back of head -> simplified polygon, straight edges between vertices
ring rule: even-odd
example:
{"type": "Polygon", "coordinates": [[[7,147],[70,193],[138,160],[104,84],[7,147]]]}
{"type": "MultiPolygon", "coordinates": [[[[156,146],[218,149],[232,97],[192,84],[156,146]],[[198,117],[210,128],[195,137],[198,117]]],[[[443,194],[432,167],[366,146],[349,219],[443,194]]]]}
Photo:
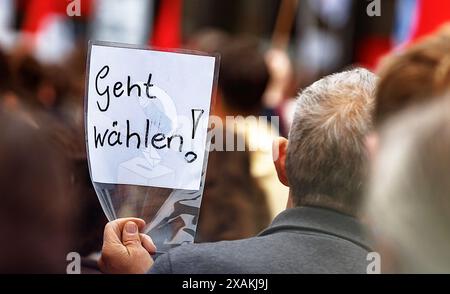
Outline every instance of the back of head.
{"type": "Polygon", "coordinates": [[[450,24],[442,28],[435,34],[424,39],[420,42],[412,46],[401,53],[392,55],[385,60],[380,69],[380,80],[377,89],[374,122],[379,127],[387,118],[411,105],[426,102],[450,89],[450,24]]]}
{"type": "Polygon", "coordinates": [[[382,259],[382,267],[388,271],[401,272],[432,273],[446,273],[450,272],[450,200],[450,118],[448,114],[450,110],[450,96],[445,99],[437,101],[432,104],[411,109],[389,121],[381,131],[381,142],[380,149],[374,164],[370,183],[367,207],[368,216],[376,234],[374,236],[378,244],[382,259]],[[389,260],[383,260],[383,256],[390,256],[389,260]]]}
{"type": "Polygon", "coordinates": [[[33,56],[29,55],[25,55],[23,56],[13,56],[11,59],[12,77],[12,81],[15,91],[20,95],[22,99],[26,100],[28,103],[32,104],[36,103],[36,95],[43,80],[43,67],[33,56]]]}
{"type": "Polygon", "coordinates": [[[376,79],[375,75],[364,69],[355,69],[326,77],[318,81],[307,88],[299,95],[295,114],[289,137],[286,162],[286,170],[293,200],[296,205],[308,205],[326,207],[350,214],[357,214],[361,199],[362,185],[367,157],[364,141],[365,136],[371,128],[371,116],[376,79]]]}
{"type": "Polygon", "coordinates": [[[259,111],[262,106],[262,98],[269,80],[269,72],[263,55],[259,48],[258,44],[255,40],[247,38],[238,38],[229,40],[228,44],[221,49],[221,65],[219,77],[219,88],[223,96],[225,107],[232,109],[234,111],[245,114],[259,111]]]}
{"type": "Polygon", "coordinates": [[[3,238],[1,242],[0,249],[4,254],[0,254],[0,272],[13,273],[47,273],[64,272],[66,255],[69,251],[70,233],[73,207],[70,196],[72,192],[69,185],[70,178],[65,159],[60,150],[49,143],[49,139],[44,128],[35,122],[24,118],[17,113],[7,113],[0,111],[0,191],[1,195],[0,216],[0,225],[3,238]]]}

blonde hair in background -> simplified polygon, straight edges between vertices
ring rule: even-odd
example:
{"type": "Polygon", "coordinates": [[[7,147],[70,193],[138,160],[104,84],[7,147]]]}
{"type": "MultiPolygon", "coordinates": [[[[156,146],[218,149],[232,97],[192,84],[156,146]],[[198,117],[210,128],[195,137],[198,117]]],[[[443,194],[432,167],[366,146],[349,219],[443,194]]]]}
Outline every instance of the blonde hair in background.
{"type": "Polygon", "coordinates": [[[395,52],[384,59],[381,64],[379,72],[380,79],[377,88],[374,118],[375,123],[377,127],[379,126],[391,116],[409,106],[428,102],[436,97],[443,95],[446,91],[450,89],[450,23],[442,27],[435,33],[422,39],[399,53],[395,52]]]}

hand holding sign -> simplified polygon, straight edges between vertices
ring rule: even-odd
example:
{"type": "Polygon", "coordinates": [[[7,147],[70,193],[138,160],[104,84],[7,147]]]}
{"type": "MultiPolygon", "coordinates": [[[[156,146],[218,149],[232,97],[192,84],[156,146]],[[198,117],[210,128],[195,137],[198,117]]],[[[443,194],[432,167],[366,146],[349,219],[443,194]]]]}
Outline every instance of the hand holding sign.
{"type": "MultiPolygon", "coordinates": [[[[195,203],[198,214],[202,191],[202,180],[207,159],[207,129],[215,71],[216,58],[211,56],[155,51],[101,43],[94,43],[90,47],[87,95],[86,131],[91,177],[105,212],[110,219],[129,216],[143,218],[150,223],[149,230],[163,225],[150,222],[155,219],[171,221],[176,218],[175,205],[185,202],[195,203]],[[167,220],[168,214],[173,219],[167,220]]],[[[179,213],[182,228],[189,227],[195,231],[197,215],[190,218],[179,213]]],[[[157,237],[151,235],[157,244],[157,237]]]]}

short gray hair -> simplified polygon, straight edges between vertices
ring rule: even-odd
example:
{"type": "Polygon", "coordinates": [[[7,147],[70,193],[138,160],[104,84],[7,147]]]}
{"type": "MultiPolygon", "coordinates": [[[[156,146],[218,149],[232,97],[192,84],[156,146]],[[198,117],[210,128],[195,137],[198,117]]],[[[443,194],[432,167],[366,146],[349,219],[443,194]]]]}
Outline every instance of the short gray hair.
{"type": "Polygon", "coordinates": [[[372,124],[372,114],[376,82],[376,76],[367,70],[360,68],[331,75],[316,82],[301,92],[297,100],[297,106],[289,136],[289,142],[287,150],[286,171],[295,205],[308,205],[328,207],[351,214],[356,214],[363,189],[362,185],[367,157],[365,146],[365,136],[370,131],[372,124]]]}
{"type": "MultiPolygon", "coordinates": [[[[388,260],[391,265],[390,271],[406,273],[450,273],[450,118],[448,114],[450,109],[450,95],[445,99],[440,99],[431,104],[416,106],[386,122],[380,133],[380,148],[374,164],[369,186],[369,195],[366,207],[369,220],[375,234],[375,240],[382,245],[380,249],[388,250],[389,256],[395,259],[388,260]]],[[[380,252],[382,257],[385,252],[380,252]]]]}

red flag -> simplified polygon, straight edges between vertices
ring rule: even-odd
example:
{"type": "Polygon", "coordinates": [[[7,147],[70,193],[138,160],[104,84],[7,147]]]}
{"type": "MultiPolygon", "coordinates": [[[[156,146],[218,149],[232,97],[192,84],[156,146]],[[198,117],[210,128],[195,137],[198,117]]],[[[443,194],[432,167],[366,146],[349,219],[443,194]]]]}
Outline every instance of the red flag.
{"type": "Polygon", "coordinates": [[[59,14],[65,13],[67,3],[65,1],[51,0],[29,0],[24,8],[26,9],[25,13],[25,17],[23,25],[23,31],[30,33],[37,33],[42,27],[48,16],[56,13],[59,14]]]}
{"type": "Polygon", "coordinates": [[[450,22],[450,1],[446,0],[418,0],[418,10],[417,23],[412,36],[412,42],[420,38],[433,32],[446,22],[450,22]]]}
{"type": "Polygon", "coordinates": [[[182,0],[165,0],[160,2],[161,3],[157,14],[153,32],[151,40],[150,45],[160,48],[164,49],[179,48],[181,44],[181,24],[182,4],[182,0]]]}

